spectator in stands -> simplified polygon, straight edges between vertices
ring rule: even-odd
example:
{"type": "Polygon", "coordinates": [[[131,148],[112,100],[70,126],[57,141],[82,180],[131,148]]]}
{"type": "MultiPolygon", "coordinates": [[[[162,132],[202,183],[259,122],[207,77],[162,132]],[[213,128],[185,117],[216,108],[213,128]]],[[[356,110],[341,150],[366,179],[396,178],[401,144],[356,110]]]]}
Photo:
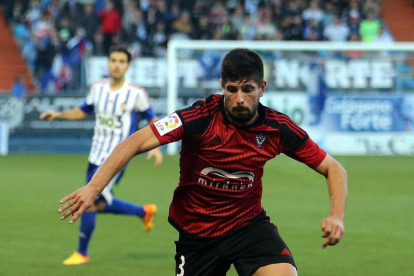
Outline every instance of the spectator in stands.
{"type": "Polygon", "coordinates": [[[139,4],[137,1],[133,0],[124,0],[123,3],[123,11],[124,11],[122,15],[122,26],[125,28],[127,28],[132,21],[134,11],[139,8],[139,4]]]}
{"type": "Polygon", "coordinates": [[[197,24],[198,25],[201,17],[204,17],[208,15],[208,8],[206,5],[205,1],[201,0],[196,0],[193,7],[191,11],[191,21],[195,29],[198,28],[197,24]]]}
{"type": "Polygon", "coordinates": [[[162,15],[161,15],[156,7],[157,6],[150,5],[146,13],[146,24],[147,32],[150,33],[154,33],[156,30],[157,23],[161,21],[161,19],[162,15]]]}
{"type": "Polygon", "coordinates": [[[351,17],[352,18],[358,18],[360,22],[362,19],[362,12],[359,5],[358,0],[350,0],[349,5],[349,6],[344,9],[342,13],[341,20],[344,23],[348,25],[350,24],[351,17]]]}
{"type": "Polygon", "coordinates": [[[174,21],[173,26],[173,32],[176,32],[188,35],[189,37],[192,32],[193,30],[193,28],[192,24],[190,20],[190,16],[188,12],[187,11],[183,11],[178,18],[174,21]]]}
{"type": "Polygon", "coordinates": [[[77,17],[77,26],[81,26],[85,29],[86,35],[85,33],[86,38],[90,41],[93,41],[94,35],[97,31],[99,28],[99,18],[95,15],[94,11],[94,7],[93,4],[85,4],[83,14],[77,17]]]}
{"type": "Polygon", "coordinates": [[[46,11],[50,18],[51,22],[56,23],[58,22],[61,16],[61,10],[59,4],[59,0],[51,0],[50,4],[46,7],[46,11]]]}
{"type": "Polygon", "coordinates": [[[322,32],[320,27],[315,19],[311,19],[308,23],[304,30],[304,32],[303,36],[305,40],[312,41],[318,41],[322,39],[322,32]]]}
{"type": "Polygon", "coordinates": [[[336,11],[335,7],[332,2],[328,1],[327,3],[326,1],[325,7],[323,23],[323,27],[325,28],[329,25],[333,23],[334,19],[335,18],[337,14],[337,9],[336,11]]]}
{"type": "Polygon", "coordinates": [[[24,14],[24,10],[23,5],[21,1],[18,1],[14,3],[11,14],[9,23],[13,25],[18,24],[20,24],[23,18],[24,14]]]}
{"type": "Polygon", "coordinates": [[[361,21],[360,28],[359,32],[363,42],[372,42],[374,38],[376,38],[380,33],[381,24],[380,22],[375,16],[372,12],[371,12],[367,14],[367,18],[361,21]]]}
{"type": "Polygon", "coordinates": [[[121,15],[119,11],[115,8],[113,0],[109,0],[106,4],[105,9],[100,12],[99,16],[101,20],[101,30],[103,34],[104,38],[104,48],[105,54],[109,52],[109,49],[112,43],[113,36],[120,32],[122,26],[121,19],[121,15]]]}
{"type": "Polygon", "coordinates": [[[40,19],[43,12],[42,10],[41,1],[39,0],[31,0],[29,5],[29,9],[27,11],[25,15],[25,18],[29,24],[32,24],[36,22],[40,19]]]}
{"type": "Polygon", "coordinates": [[[23,85],[24,81],[22,76],[16,76],[15,79],[15,81],[12,87],[10,92],[11,96],[20,100],[24,100],[26,95],[27,95],[27,89],[25,85],[24,84],[23,85]]]}
{"type": "Polygon", "coordinates": [[[227,12],[225,5],[223,1],[219,0],[220,1],[216,1],[214,5],[211,9],[209,13],[210,25],[212,25],[212,27],[215,27],[220,25],[223,23],[223,19],[227,12]]]}
{"type": "Polygon", "coordinates": [[[232,39],[233,37],[234,32],[233,25],[230,20],[230,18],[228,14],[225,14],[223,17],[223,21],[220,27],[221,29],[222,35],[222,39],[227,40],[232,39]]]}
{"type": "Polygon", "coordinates": [[[265,40],[279,40],[281,36],[278,36],[278,31],[275,24],[272,20],[272,14],[270,10],[266,10],[268,11],[264,12],[264,16],[263,20],[259,26],[257,28],[257,35],[259,36],[263,36],[265,40]]]}
{"type": "Polygon", "coordinates": [[[19,19],[21,20],[18,22],[13,23],[14,27],[14,31],[13,33],[16,41],[20,48],[22,50],[25,44],[25,43],[29,42],[29,41],[31,37],[31,33],[30,31],[25,24],[23,19],[19,19]]]}
{"type": "Polygon", "coordinates": [[[318,1],[314,0],[312,0],[309,8],[304,10],[302,16],[306,23],[312,20],[313,20],[318,24],[322,22],[324,18],[324,13],[319,7],[318,1]]]}
{"type": "Polygon", "coordinates": [[[76,17],[82,14],[83,10],[83,5],[77,0],[67,0],[64,4],[62,8],[62,15],[66,16],[70,18],[70,20],[76,20],[76,17]]]}
{"type": "Polygon", "coordinates": [[[104,44],[103,43],[104,39],[103,35],[101,31],[97,31],[94,35],[93,42],[93,55],[98,56],[105,56],[104,44]]]}
{"type": "Polygon", "coordinates": [[[372,42],[383,43],[390,43],[394,42],[394,40],[393,38],[385,28],[386,27],[382,26],[381,25],[378,36],[373,39],[372,42]]]}
{"type": "Polygon", "coordinates": [[[52,28],[52,25],[49,19],[47,12],[44,12],[39,20],[35,22],[33,22],[32,27],[33,35],[38,39],[48,38],[50,33],[50,29],[52,28]]]}
{"type": "Polygon", "coordinates": [[[350,20],[348,25],[350,30],[350,33],[354,33],[358,35],[359,37],[360,21],[359,17],[354,17],[352,16],[348,19],[350,20]]]}
{"type": "Polygon", "coordinates": [[[172,15],[174,19],[174,20],[178,18],[180,15],[182,11],[181,10],[180,6],[178,2],[174,2],[171,6],[171,9],[170,10],[172,15]]]}
{"type": "Polygon", "coordinates": [[[283,39],[286,40],[291,41],[291,40],[295,41],[299,41],[303,40],[303,36],[304,30],[302,18],[299,14],[295,16],[287,16],[282,22],[282,27],[283,39]]]}
{"type": "Polygon", "coordinates": [[[153,52],[152,54],[156,57],[166,57],[167,45],[168,40],[168,36],[165,29],[165,23],[161,21],[157,23],[157,24],[155,32],[151,33],[150,34],[148,38],[148,43],[150,50],[151,48],[153,52]]]}
{"type": "Polygon", "coordinates": [[[252,22],[251,17],[248,13],[247,15],[245,15],[243,23],[240,25],[238,30],[240,39],[245,40],[252,40],[255,38],[256,34],[256,29],[253,23],[252,22]]]}
{"type": "Polygon", "coordinates": [[[379,16],[380,8],[378,2],[375,0],[365,0],[364,4],[363,5],[363,11],[364,15],[366,15],[371,12],[372,13],[373,13],[375,17],[377,17],[379,16]]]}
{"type": "Polygon", "coordinates": [[[131,37],[133,41],[136,41],[141,45],[145,44],[148,36],[148,34],[145,22],[144,14],[142,10],[138,8],[133,11],[132,16],[131,22],[129,26],[129,33],[130,39],[131,37]]]}
{"type": "MultiPolygon", "coordinates": [[[[165,31],[168,35],[171,31],[171,25],[175,18],[171,11],[168,10],[167,7],[166,1],[157,1],[157,7],[159,14],[159,20],[165,23],[165,31]]],[[[192,13],[192,16],[194,16],[194,10],[192,13]]]]}
{"type": "Polygon", "coordinates": [[[289,16],[292,17],[300,15],[302,15],[302,10],[297,0],[292,0],[288,2],[288,4],[283,8],[282,9],[282,16],[285,18],[289,16]]]}
{"type": "Polygon", "coordinates": [[[41,78],[43,74],[51,69],[54,57],[55,57],[56,51],[56,47],[57,45],[52,44],[52,41],[47,37],[43,37],[45,38],[35,38],[36,49],[37,51],[37,55],[35,63],[34,73],[37,78],[41,78]]]}
{"type": "Polygon", "coordinates": [[[236,8],[233,14],[232,14],[230,19],[233,26],[236,28],[242,24],[244,20],[244,10],[243,5],[239,4],[236,8]]]}
{"type": "Polygon", "coordinates": [[[62,17],[57,27],[58,27],[58,35],[61,41],[67,42],[68,40],[72,38],[74,34],[74,30],[71,25],[71,23],[68,17],[64,16],[65,17],[62,17]]]}
{"type": "Polygon", "coordinates": [[[327,26],[324,31],[324,35],[326,39],[330,41],[343,42],[347,41],[348,37],[349,37],[350,33],[349,27],[342,23],[339,16],[335,16],[333,23],[327,26]]]}
{"type": "Polygon", "coordinates": [[[191,34],[191,38],[193,39],[200,40],[211,40],[213,36],[213,33],[210,27],[209,26],[209,20],[207,16],[201,16],[198,21],[198,24],[196,24],[193,33],[191,34]]]}

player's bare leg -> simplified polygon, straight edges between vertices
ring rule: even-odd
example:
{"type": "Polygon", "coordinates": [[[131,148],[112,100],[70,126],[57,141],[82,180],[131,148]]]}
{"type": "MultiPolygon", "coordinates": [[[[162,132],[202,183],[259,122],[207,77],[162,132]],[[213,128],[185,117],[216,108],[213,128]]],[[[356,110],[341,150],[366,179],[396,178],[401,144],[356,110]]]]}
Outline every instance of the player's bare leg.
{"type": "Polygon", "coordinates": [[[254,276],[296,276],[298,275],[295,267],[292,265],[288,263],[280,263],[276,264],[273,264],[261,267],[258,269],[256,271],[253,275],[254,276]]]}

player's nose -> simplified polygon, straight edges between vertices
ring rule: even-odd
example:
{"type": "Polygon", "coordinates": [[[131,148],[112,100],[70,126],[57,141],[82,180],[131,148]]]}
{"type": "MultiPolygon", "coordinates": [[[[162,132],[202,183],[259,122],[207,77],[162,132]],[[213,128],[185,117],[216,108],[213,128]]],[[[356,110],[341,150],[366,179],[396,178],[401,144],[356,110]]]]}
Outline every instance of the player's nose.
{"type": "Polygon", "coordinates": [[[244,95],[241,89],[240,88],[237,92],[236,97],[236,103],[239,104],[243,104],[244,102],[244,95]]]}

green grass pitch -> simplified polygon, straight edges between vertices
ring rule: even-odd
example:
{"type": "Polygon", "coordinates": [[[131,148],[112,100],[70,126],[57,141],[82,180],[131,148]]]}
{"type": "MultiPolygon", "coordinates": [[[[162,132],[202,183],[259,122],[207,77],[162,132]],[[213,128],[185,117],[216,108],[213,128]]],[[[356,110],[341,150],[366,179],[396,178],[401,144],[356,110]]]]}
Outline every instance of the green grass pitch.
{"type": "MultiPolygon", "coordinates": [[[[76,249],[79,221],[73,226],[59,220],[58,200],[84,183],[87,155],[9,155],[0,159],[0,275],[120,275],[161,276],[174,275],[174,241],[178,234],[167,222],[168,209],[178,178],[178,156],[166,156],[161,168],[153,168],[153,161],[146,161],[143,156],[136,157],[131,163],[116,193],[117,197],[141,204],[155,202],[159,208],[153,232],[145,233],[139,220],[131,217],[107,215],[99,215],[96,230],[90,246],[91,264],[73,267],[62,266],[62,261],[76,249]]],[[[263,206],[279,229],[282,236],[289,246],[295,258],[300,276],[390,276],[394,275],[405,276],[414,275],[414,157],[337,157],[349,173],[349,194],[344,239],[339,245],[321,250],[322,241],[319,222],[328,215],[329,209],[328,191],[323,178],[305,166],[282,156],[268,162],[265,169],[263,206]]],[[[237,275],[233,267],[229,272],[229,276],[237,275]]]]}

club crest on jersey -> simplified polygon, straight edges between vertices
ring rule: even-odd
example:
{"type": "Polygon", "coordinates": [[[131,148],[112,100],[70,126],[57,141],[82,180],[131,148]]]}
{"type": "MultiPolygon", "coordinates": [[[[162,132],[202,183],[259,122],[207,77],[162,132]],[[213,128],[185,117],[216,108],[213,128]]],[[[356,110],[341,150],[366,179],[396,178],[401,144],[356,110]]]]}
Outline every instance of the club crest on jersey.
{"type": "Polygon", "coordinates": [[[182,123],[180,119],[176,113],[174,113],[170,115],[162,119],[161,119],[154,123],[154,125],[156,128],[159,134],[162,136],[171,131],[175,129],[176,129],[182,125],[182,123]]]}
{"type": "Polygon", "coordinates": [[[257,136],[256,134],[256,140],[258,144],[258,149],[260,150],[263,145],[267,139],[267,136],[266,136],[262,134],[258,134],[257,136]]]}
{"type": "Polygon", "coordinates": [[[126,102],[123,102],[121,106],[121,109],[124,110],[125,110],[126,106],[126,102]]]}

